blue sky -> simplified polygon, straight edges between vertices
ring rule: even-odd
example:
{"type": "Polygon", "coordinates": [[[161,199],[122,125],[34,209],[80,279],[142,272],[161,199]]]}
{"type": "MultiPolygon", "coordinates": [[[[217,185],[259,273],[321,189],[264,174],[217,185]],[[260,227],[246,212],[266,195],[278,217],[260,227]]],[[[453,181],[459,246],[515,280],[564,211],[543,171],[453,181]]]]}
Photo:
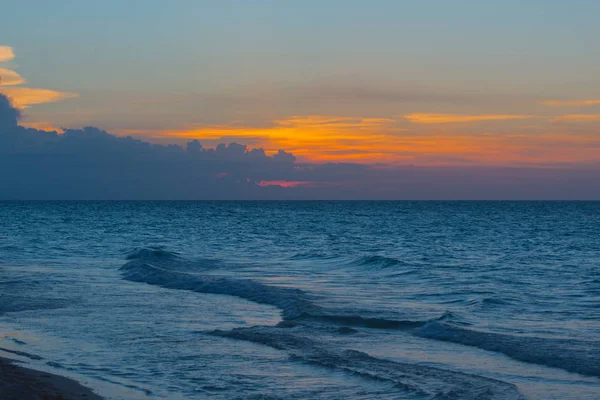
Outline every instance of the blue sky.
{"type": "MultiPolygon", "coordinates": [[[[234,140],[274,152],[282,145],[310,160],[310,148],[325,140],[314,128],[314,121],[331,121],[333,117],[359,121],[350,133],[381,120],[393,122],[375,123],[377,129],[360,137],[366,145],[350,147],[374,153],[367,162],[394,161],[394,150],[384,152],[383,147],[402,149],[397,142],[408,134],[410,144],[427,134],[437,143],[456,136],[456,143],[472,138],[473,142],[453,150],[452,143],[442,144],[448,151],[431,151],[423,159],[442,156],[498,163],[574,162],[570,154],[558,154],[556,150],[570,134],[587,151],[598,139],[599,107],[594,103],[576,108],[549,107],[541,103],[550,100],[584,102],[600,98],[600,52],[595,51],[600,33],[600,3],[596,1],[272,1],[39,1],[3,2],[0,17],[0,45],[12,48],[16,57],[0,65],[27,79],[26,86],[70,93],[60,101],[48,101],[22,109],[23,123],[39,126],[77,128],[91,124],[121,135],[133,134],[150,141],[182,143],[196,137],[212,147],[221,141],[234,140]],[[420,125],[407,116],[426,114],[467,115],[469,123],[420,125]],[[518,146],[511,137],[527,134],[541,145],[531,144],[502,161],[490,146],[509,150],[518,146]],[[385,134],[395,145],[377,147],[368,140],[385,134]],[[502,143],[486,144],[482,135],[500,135],[502,143]],[[313,129],[305,135],[319,139],[297,144],[305,129],[313,129]],[[297,117],[305,118],[288,132],[289,121],[299,121],[297,117]],[[486,146],[476,157],[471,153],[486,146]],[[282,140],[283,133],[295,136],[282,140]]],[[[600,162],[594,154],[588,154],[577,162],[600,162]]],[[[348,137],[346,122],[334,137],[348,137]]],[[[398,156],[396,162],[420,162],[398,156]]],[[[353,159],[363,156],[348,150],[353,159]]],[[[325,160],[325,154],[311,158],[325,160]]],[[[580,151],[574,143],[571,152],[580,151]]]]}
{"type": "Polygon", "coordinates": [[[600,3],[593,1],[421,1],[417,2],[389,1],[366,2],[362,1],[101,1],[25,1],[3,3],[0,30],[0,39],[18,52],[19,71],[40,86],[57,86],[70,91],[114,89],[123,90],[184,90],[192,84],[199,89],[222,85],[228,82],[282,81],[289,82],[331,78],[337,75],[359,75],[377,79],[413,80],[446,84],[462,80],[467,86],[480,79],[492,86],[537,84],[542,82],[552,85],[573,84],[572,91],[585,91],[576,84],[592,77],[600,62],[600,53],[593,51],[600,33],[597,16],[600,12],[600,3]]]}

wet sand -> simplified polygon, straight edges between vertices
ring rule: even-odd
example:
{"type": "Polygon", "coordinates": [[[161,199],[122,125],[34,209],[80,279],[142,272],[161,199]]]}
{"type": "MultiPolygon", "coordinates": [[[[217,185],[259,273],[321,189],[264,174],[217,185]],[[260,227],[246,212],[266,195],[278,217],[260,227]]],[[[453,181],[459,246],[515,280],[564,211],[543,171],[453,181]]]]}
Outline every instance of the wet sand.
{"type": "Polygon", "coordinates": [[[4,358],[0,358],[0,399],[7,400],[102,400],[102,398],[87,388],[75,381],[64,377],[22,367],[10,360],[4,358]]]}

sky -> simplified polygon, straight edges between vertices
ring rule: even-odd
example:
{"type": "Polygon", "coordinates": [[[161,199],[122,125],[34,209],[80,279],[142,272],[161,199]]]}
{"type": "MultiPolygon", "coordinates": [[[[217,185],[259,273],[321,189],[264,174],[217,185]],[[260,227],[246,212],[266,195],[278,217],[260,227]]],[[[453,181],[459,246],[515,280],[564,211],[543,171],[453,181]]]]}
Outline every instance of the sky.
{"type": "MultiPolygon", "coordinates": [[[[600,54],[598,50],[600,2],[591,0],[423,1],[293,1],[109,0],[100,2],[25,0],[0,4],[0,92],[10,100],[3,113],[9,116],[11,107],[19,110],[18,124],[48,138],[43,131],[86,135],[83,127],[97,127],[98,132],[164,146],[177,145],[186,153],[189,142],[202,144],[202,152],[233,143],[244,147],[244,154],[258,148],[268,160],[278,154],[293,154],[293,170],[355,167],[368,172],[368,182],[348,182],[329,175],[238,178],[256,185],[256,199],[275,188],[277,196],[360,198],[367,183],[379,182],[388,189],[370,194],[388,198],[407,198],[406,183],[400,185],[408,167],[437,174],[436,187],[419,195],[440,198],[476,198],[478,185],[459,191],[462,170],[481,176],[490,195],[511,198],[558,198],[566,195],[565,173],[580,177],[578,197],[591,197],[585,185],[600,181],[600,71],[600,54]],[[554,192],[513,187],[507,193],[496,171],[512,171],[513,181],[542,179],[554,192]]],[[[241,198],[247,195],[234,189],[219,196],[241,198]]],[[[123,197],[148,197],[142,188],[123,197]]],[[[4,188],[5,197],[18,197],[14,189],[4,188]]],[[[6,121],[12,135],[19,130],[6,121]]],[[[205,196],[191,191],[183,197],[205,196]]],[[[87,195],[75,189],[69,196],[87,195]]]]}

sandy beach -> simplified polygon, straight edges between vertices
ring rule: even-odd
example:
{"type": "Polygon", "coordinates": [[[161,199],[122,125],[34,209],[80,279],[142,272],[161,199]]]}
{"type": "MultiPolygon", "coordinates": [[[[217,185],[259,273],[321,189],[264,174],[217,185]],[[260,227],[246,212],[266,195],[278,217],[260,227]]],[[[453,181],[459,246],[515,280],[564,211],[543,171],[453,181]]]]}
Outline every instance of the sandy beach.
{"type": "Polygon", "coordinates": [[[77,382],[67,378],[45,372],[25,368],[8,359],[0,358],[0,399],[5,400],[74,400],[78,399],[95,400],[102,400],[102,398],[77,382]]]}

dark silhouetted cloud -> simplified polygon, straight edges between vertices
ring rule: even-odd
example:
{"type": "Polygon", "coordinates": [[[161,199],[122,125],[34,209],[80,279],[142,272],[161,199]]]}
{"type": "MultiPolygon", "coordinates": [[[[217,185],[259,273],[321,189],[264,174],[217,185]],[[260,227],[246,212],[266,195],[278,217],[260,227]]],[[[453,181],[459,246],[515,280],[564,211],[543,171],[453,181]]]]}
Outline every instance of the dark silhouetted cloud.
{"type": "Polygon", "coordinates": [[[0,130],[16,129],[20,115],[19,111],[11,106],[8,99],[4,96],[0,94],[0,130]]]}
{"type": "Polygon", "coordinates": [[[281,150],[268,156],[263,149],[252,149],[237,143],[220,144],[214,148],[206,148],[197,140],[190,140],[186,146],[153,144],[128,137],[115,136],[97,128],[65,129],[63,134],[19,126],[19,111],[12,107],[4,96],[0,96],[0,200],[29,199],[43,200],[66,199],[138,199],[142,200],[245,199],[544,199],[600,199],[600,167],[540,168],[427,167],[372,165],[349,163],[304,164],[298,162],[293,154],[281,150]]]}

